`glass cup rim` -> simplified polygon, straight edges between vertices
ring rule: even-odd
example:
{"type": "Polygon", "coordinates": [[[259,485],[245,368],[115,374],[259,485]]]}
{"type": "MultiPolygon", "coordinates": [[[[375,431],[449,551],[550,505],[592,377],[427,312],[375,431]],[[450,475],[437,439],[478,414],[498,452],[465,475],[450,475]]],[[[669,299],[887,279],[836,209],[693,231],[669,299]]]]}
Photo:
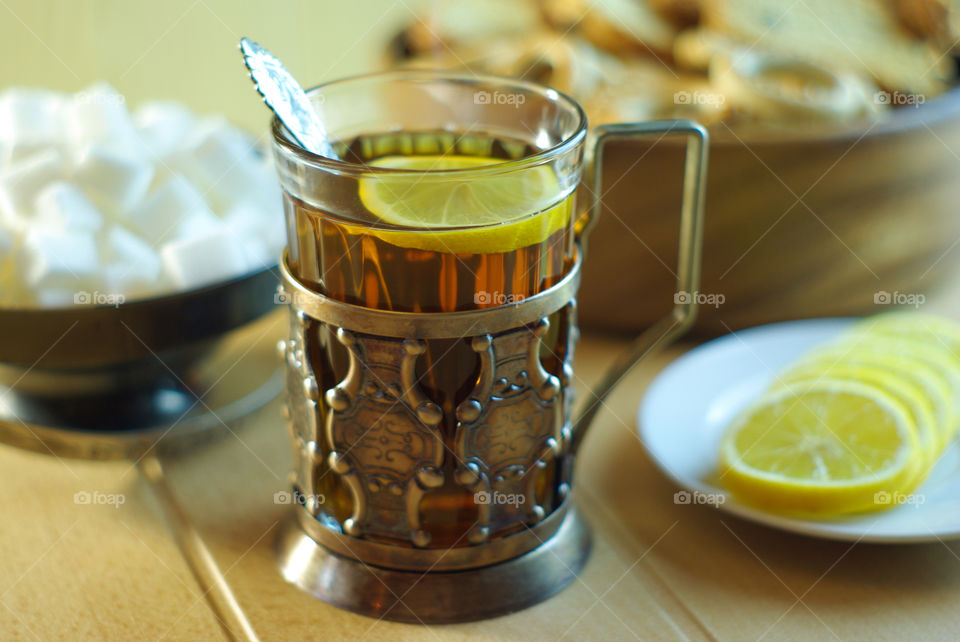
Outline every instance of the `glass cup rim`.
{"type": "Polygon", "coordinates": [[[416,169],[380,167],[329,158],[310,152],[293,139],[277,116],[272,117],[271,126],[273,142],[295,157],[298,161],[320,169],[340,174],[362,176],[404,175],[408,176],[429,175],[456,177],[503,173],[521,170],[545,164],[571,150],[585,140],[588,126],[587,116],[578,102],[566,94],[543,84],[494,74],[476,74],[442,70],[391,70],[379,72],[354,75],[319,84],[306,90],[308,97],[330,87],[370,81],[422,80],[495,85],[534,93],[551,102],[557,103],[574,114],[577,121],[572,133],[554,145],[522,158],[467,168],[439,169],[416,169]]]}

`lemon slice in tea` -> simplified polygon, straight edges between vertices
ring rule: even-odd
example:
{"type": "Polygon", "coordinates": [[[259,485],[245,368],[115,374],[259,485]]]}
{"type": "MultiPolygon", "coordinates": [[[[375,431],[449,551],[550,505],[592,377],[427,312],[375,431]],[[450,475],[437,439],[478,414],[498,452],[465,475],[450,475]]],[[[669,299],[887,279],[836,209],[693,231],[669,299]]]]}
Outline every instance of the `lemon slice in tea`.
{"type": "Polygon", "coordinates": [[[815,382],[801,382],[768,392],[734,422],[724,439],[721,449],[721,481],[736,495],[748,502],[773,511],[814,515],[844,514],[887,507],[877,501],[878,493],[908,492],[922,462],[914,426],[908,412],[899,401],[874,386],[842,380],[823,379],[815,382]]]}
{"type": "MultiPolygon", "coordinates": [[[[564,192],[550,166],[543,165],[513,171],[482,173],[469,178],[451,174],[387,174],[360,178],[359,197],[365,207],[385,223],[405,229],[378,228],[367,232],[397,246],[446,253],[469,254],[492,254],[508,252],[541,243],[570,222],[572,203],[571,189],[564,192]]],[[[503,163],[502,159],[455,155],[425,155],[421,156],[387,156],[370,161],[371,166],[384,168],[427,171],[471,169],[503,163]]]]}

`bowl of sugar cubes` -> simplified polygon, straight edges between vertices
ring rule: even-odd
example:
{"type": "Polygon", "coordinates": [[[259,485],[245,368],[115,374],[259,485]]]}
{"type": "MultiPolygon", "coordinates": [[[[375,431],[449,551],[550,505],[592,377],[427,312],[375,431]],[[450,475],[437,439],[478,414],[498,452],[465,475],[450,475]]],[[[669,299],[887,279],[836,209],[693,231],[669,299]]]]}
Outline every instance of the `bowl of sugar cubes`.
{"type": "Polygon", "coordinates": [[[199,116],[181,102],[149,101],[130,109],[123,95],[104,82],[72,94],[32,88],[8,88],[0,96],[0,430],[57,428],[96,431],[135,430],[168,426],[189,414],[202,398],[192,384],[197,366],[222,341],[276,309],[276,265],[286,239],[282,197],[269,156],[254,139],[219,116],[199,116]]]}

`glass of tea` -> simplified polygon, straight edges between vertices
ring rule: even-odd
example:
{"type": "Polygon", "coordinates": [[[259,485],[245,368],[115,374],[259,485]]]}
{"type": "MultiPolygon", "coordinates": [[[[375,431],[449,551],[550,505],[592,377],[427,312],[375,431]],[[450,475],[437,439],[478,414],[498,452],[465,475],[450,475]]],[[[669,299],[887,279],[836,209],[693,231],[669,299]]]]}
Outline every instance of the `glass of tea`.
{"type": "Polygon", "coordinates": [[[326,83],[308,92],[340,159],[317,156],[299,146],[278,120],[273,122],[274,153],[284,195],[289,244],[283,261],[283,295],[290,304],[290,334],[279,346],[287,367],[287,419],[294,446],[293,515],[278,544],[281,571],[288,580],[334,604],[376,617],[423,622],[462,621],[512,611],[545,598],[572,580],[587,558],[590,536],[570,497],[575,449],[605,394],[645,352],[681,333],[694,320],[694,301],[682,300],[665,320],[642,335],[586,403],[578,418],[573,417],[573,356],[577,335],[575,299],[587,230],[598,208],[603,146],[614,138],[682,135],[688,139],[678,291],[696,291],[706,143],[706,131],[686,120],[598,128],[591,148],[594,176],[582,182],[588,133],[585,114],[573,100],[545,86],[505,78],[405,70],[326,83]],[[592,195],[584,208],[577,203],[577,193],[592,195]]]}

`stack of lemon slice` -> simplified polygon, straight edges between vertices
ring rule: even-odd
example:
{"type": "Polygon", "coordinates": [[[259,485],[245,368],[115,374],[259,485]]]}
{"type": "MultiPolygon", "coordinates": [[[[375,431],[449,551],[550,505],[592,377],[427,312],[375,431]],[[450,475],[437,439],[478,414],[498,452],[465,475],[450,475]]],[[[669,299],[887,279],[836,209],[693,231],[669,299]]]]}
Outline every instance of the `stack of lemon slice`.
{"type": "Polygon", "coordinates": [[[835,515],[888,508],[906,500],[921,483],[955,435],[960,417],[960,324],[936,316],[914,313],[890,313],[862,320],[834,342],[811,351],[778,376],[771,388],[731,424],[721,446],[720,474],[723,484],[741,499],[769,510],[810,515],[835,515]]]}

